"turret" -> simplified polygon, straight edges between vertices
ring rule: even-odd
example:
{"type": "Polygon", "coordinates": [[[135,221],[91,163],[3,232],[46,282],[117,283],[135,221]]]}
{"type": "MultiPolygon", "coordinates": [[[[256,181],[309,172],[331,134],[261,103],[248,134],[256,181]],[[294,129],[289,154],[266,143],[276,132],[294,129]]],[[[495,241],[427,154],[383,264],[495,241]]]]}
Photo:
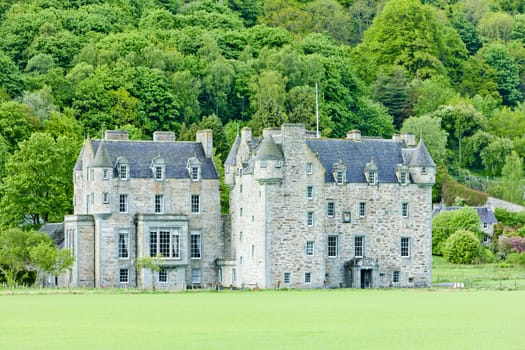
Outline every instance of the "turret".
{"type": "Polygon", "coordinates": [[[435,183],[436,166],[423,142],[422,138],[419,143],[415,149],[407,150],[408,154],[408,163],[410,175],[413,182],[419,184],[427,184],[431,185],[435,183]]]}
{"type": "Polygon", "coordinates": [[[282,168],[284,159],[280,146],[275,143],[270,130],[263,130],[263,139],[255,155],[255,167],[254,172],[257,180],[262,183],[282,182],[283,174],[282,168]]]}

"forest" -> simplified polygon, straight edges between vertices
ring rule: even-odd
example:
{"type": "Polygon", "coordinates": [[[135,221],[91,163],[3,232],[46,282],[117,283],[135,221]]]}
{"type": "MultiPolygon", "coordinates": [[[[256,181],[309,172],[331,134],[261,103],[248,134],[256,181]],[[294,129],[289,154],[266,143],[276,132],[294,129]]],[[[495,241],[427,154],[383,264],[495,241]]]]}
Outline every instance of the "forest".
{"type": "Polygon", "coordinates": [[[155,130],[174,130],[178,140],[193,140],[196,129],[213,128],[217,166],[221,165],[237,132],[244,126],[251,126],[257,136],[264,127],[278,126],[284,122],[301,123],[315,130],[315,84],[319,87],[319,125],[323,137],[343,137],[349,129],[360,129],[363,135],[389,137],[398,132],[412,132],[423,138],[439,169],[433,200],[456,204],[480,204],[490,195],[523,204],[525,140],[525,2],[521,0],[201,0],[5,0],[0,5],[0,226],[35,226],[59,220],[72,211],[72,169],[84,138],[98,138],[108,129],[127,129],[133,139],[149,139],[155,130]]]}

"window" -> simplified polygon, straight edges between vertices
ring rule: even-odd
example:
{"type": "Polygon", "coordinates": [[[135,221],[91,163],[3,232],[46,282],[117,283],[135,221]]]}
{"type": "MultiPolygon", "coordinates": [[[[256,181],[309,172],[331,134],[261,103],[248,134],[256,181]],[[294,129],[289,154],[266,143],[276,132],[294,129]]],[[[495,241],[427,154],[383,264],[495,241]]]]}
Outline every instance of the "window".
{"type": "Polygon", "coordinates": [[[200,168],[197,166],[192,166],[191,169],[191,177],[192,181],[198,181],[200,177],[200,168]]]}
{"type": "Polygon", "coordinates": [[[400,271],[393,271],[392,278],[392,283],[397,284],[400,282],[400,271]]]}
{"type": "Polygon", "coordinates": [[[349,211],[344,211],[343,214],[343,219],[342,217],[343,223],[350,223],[351,221],[351,212],[349,211]]]}
{"type": "Polygon", "coordinates": [[[233,268],[232,267],[231,274],[232,283],[235,283],[236,281],[236,270],[237,269],[233,268]]]}
{"type": "Polygon", "coordinates": [[[243,184],[240,184],[239,187],[239,192],[242,193],[243,191],[243,184]]]}
{"type": "Polygon", "coordinates": [[[402,185],[406,185],[408,183],[408,179],[407,172],[405,171],[401,171],[400,174],[400,182],[402,185]]]}
{"type": "Polygon", "coordinates": [[[110,201],[110,196],[108,192],[104,192],[103,195],[103,202],[104,204],[108,204],[110,201]]]}
{"type": "Polygon", "coordinates": [[[161,229],[154,229],[150,231],[150,256],[155,257],[159,255],[163,258],[180,258],[180,245],[179,230],[177,229],[163,228],[161,229]]]}
{"type": "Polygon", "coordinates": [[[119,178],[122,180],[127,180],[128,178],[128,167],[129,166],[121,164],[119,168],[119,178]]]}
{"type": "Polygon", "coordinates": [[[368,172],[369,182],[371,185],[375,185],[376,183],[376,171],[372,171],[372,170],[368,172]]]}
{"type": "Polygon", "coordinates": [[[191,195],[191,213],[197,214],[200,213],[200,195],[191,195]]]}
{"type": "Polygon", "coordinates": [[[309,256],[313,256],[314,254],[314,241],[307,241],[306,244],[306,255],[309,256]]]}
{"type": "Polygon", "coordinates": [[[328,252],[328,257],[337,257],[338,247],[338,236],[334,235],[330,235],[329,237],[328,235],[328,244],[327,248],[328,252]]]}
{"type": "Polygon", "coordinates": [[[93,181],[95,180],[94,173],[94,169],[92,168],[90,168],[90,180],[93,181]]]}
{"type": "Polygon", "coordinates": [[[344,181],[344,175],[342,170],[338,170],[336,173],[336,180],[337,184],[342,185],[344,181]]]}
{"type": "Polygon", "coordinates": [[[335,203],[333,202],[328,202],[327,205],[327,216],[330,217],[334,217],[335,213],[335,203]]]}
{"type": "Polygon", "coordinates": [[[166,269],[162,268],[159,271],[158,278],[158,282],[161,283],[167,283],[168,281],[168,273],[166,269]]]}
{"type": "Polygon", "coordinates": [[[129,232],[127,231],[121,231],[120,233],[119,231],[118,242],[118,257],[123,259],[125,258],[129,258],[129,232]]]}
{"type": "Polygon", "coordinates": [[[154,212],[157,213],[163,213],[164,209],[164,205],[163,196],[162,194],[157,194],[155,195],[154,204],[154,212]]]}
{"type": "Polygon", "coordinates": [[[239,236],[239,241],[242,241],[243,237],[243,233],[244,232],[240,231],[239,236]]]}
{"type": "Polygon", "coordinates": [[[239,211],[239,215],[242,216],[243,216],[243,208],[240,208],[239,211]]]}
{"type": "Polygon", "coordinates": [[[308,212],[307,215],[307,225],[311,227],[312,225],[313,227],[314,221],[314,213],[312,212],[308,212]]]}
{"type": "Polygon", "coordinates": [[[103,169],[103,180],[108,180],[109,178],[109,169],[103,169]]]}
{"type": "Polygon", "coordinates": [[[266,168],[267,166],[267,160],[261,160],[260,167],[262,168],[266,168]]]}
{"type": "Polygon", "coordinates": [[[364,257],[364,236],[355,236],[354,239],[354,253],[355,257],[360,258],[364,257]]]}
{"type": "Polygon", "coordinates": [[[161,166],[155,166],[155,179],[158,180],[163,180],[163,167],[161,166]]]}
{"type": "Polygon", "coordinates": [[[201,269],[192,269],[191,272],[191,278],[192,284],[200,284],[201,282],[201,269]]]}
{"type": "Polygon", "coordinates": [[[484,244],[489,244],[490,242],[490,238],[491,238],[488,234],[484,234],[483,243],[484,244]]]}
{"type": "Polygon", "coordinates": [[[119,272],[119,282],[122,283],[129,283],[129,270],[127,269],[120,269],[119,272]]]}
{"type": "Polygon", "coordinates": [[[401,237],[400,246],[401,253],[401,257],[409,257],[410,255],[410,238],[408,237],[401,237]]]}
{"type": "Polygon", "coordinates": [[[254,257],[255,251],[255,247],[253,244],[251,247],[251,256],[254,257]]]}
{"type": "Polygon", "coordinates": [[[284,272],[284,275],[283,280],[284,284],[290,284],[291,280],[291,273],[289,272],[284,272]]]}
{"type": "Polygon", "coordinates": [[[122,213],[127,213],[128,211],[128,195],[126,194],[120,194],[119,197],[119,212],[122,213]]]}
{"type": "Polygon", "coordinates": [[[307,198],[309,199],[313,199],[313,186],[307,186],[307,198]]]}
{"type": "Polygon", "coordinates": [[[488,223],[484,222],[483,225],[483,229],[488,229],[488,223]]]}
{"type": "Polygon", "coordinates": [[[422,175],[426,175],[427,173],[426,167],[422,167],[421,169],[421,173],[422,175]]]}
{"type": "Polygon", "coordinates": [[[366,213],[366,203],[364,202],[360,202],[359,205],[359,216],[362,218],[364,218],[366,213]]]}
{"type": "Polygon", "coordinates": [[[195,231],[191,233],[191,258],[196,259],[202,258],[201,257],[201,233],[197,231],[195,231]]]}
{"type": "Polygon", "coordinates": [[[282,160],[279,160],[275,161],[275,168],[281,168],[282,166],[282,160]]]}
{"type": "Polygon", "coordinates": [[[305,272],[305,283],[309,284],[310,282],[311,284],[312,278],[312,273],[310,272],[305,272]]]}
{"type": "Polygon", "coordinates": [[[402,211],[402,217],[406,218],[407,216],[408,218],[409,210],[409,206],[407,202],[403,202],[402,204],[402,208],[401,213],[402,211]]]}
{"type": "Polygon", "coordinates": [[[313,168],[312,163],[306,163],[305,171],[307,175],[311,175],[313,171],[313,168]]]}

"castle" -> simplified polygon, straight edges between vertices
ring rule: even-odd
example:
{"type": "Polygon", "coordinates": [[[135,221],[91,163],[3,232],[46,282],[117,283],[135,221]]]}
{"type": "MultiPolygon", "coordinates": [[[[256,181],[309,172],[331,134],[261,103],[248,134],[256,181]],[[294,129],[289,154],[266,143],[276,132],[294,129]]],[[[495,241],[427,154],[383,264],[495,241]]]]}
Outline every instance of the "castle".
{"type": "Polygon", "coordinates": [[[180,289],[191,287],[231,286],[241,288],[303,288],[342,287],[365,288],[427,286],[431,284],[431,188],[435,181],[435,165],[422,141],[416,145],[414,134],[396,135],[391,140],[361,137],[359,131],[350,131],[345,139],[316,138],[300,124],[284,124],[281,128],[265,129],[261,138],[253,137],[250,128],[244,128],[236,139],[224,164],[225,180],[230,192],[230,215],[221,217],[219,185],[220,179],[212,159],[213,139],[211,130],[198,131],[195,142],[176,142],[172,132],[156,132],[153,141],[129,141],[124,131],[107,131],[104,140],[86,140],[74,170],[74,214],[65,218],[65,247],[71,249],[76,259],[72,270],[65,278],[64,285],[84,287],[126,287],[180,289]],[[152,257],[159,271],[136,266],[137,260],[152,257]]]}

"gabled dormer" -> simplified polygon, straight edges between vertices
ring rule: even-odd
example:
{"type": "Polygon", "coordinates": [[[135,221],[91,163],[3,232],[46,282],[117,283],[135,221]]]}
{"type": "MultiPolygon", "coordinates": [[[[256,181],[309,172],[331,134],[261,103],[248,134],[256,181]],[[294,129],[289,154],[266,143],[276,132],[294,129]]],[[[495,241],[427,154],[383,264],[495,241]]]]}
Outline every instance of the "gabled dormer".
{"type": "Polygon", "coordinates": [[[191,181],[200,181],[202,172],[202,164],[198,158],[194,156],[188,159],[186,168],[190,177],[191,181]]]}
{"type": "Polygon", "coordinates": [[[130,176],[130,164],[129,160],[125,157],[118,157],[115,163],[115,167],[116,173],[119,179],[123,181],[129,180],[130,176]]]}
{"type": "Polygon", "coordinates": [[[164,159],[159,156],[157,156],[152,160],[151,165],[151,169],[153,178],[157,181],[163,181],[166,177],[166,167],[164,159]]]}
{"type": "Polygon", "coordinates": [[[345,164],[344,164],[342,160],[339,160],[337,163],[333,164],[332,171],[333,176],[334,180],[337,185],[342,185],[346,183],[346,178],[347,168],[345,164]]]}
{"type": "Polygon", "coordinates": [[[378,182],[378,168],[375,162],[373,156],[370,161],[365,165],[364,169],[364,173],[366,180],[369,185],[376,185],[378,182]]]}
{"type": "Polygon", "coordinates": [[[405,186],[403,185],[408,185],[410,182],[409,168],[408,165],[404,164],[398,164],[397,168],[396,169],[396,176],[400,185],[405,186]]]}

